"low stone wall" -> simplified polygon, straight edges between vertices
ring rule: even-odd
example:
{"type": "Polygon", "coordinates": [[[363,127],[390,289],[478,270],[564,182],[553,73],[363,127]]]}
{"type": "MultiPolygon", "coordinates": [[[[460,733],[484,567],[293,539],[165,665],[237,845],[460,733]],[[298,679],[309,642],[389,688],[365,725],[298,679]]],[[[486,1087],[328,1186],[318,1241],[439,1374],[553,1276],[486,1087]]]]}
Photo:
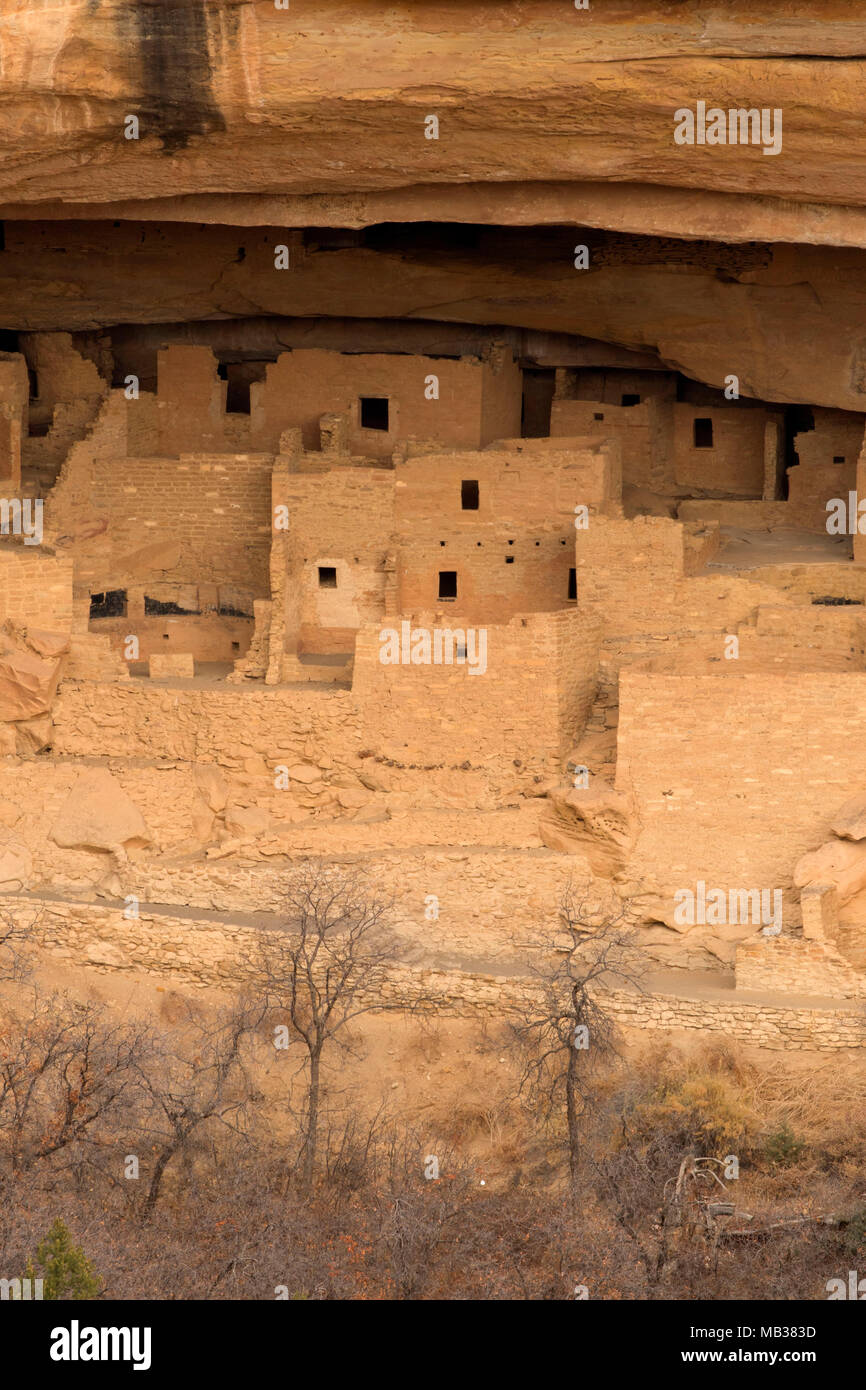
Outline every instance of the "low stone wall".
{"type": "MultiPolygon", "coordinates": [[[[87,903],[74,904],[9,896],[2,900],[8,915],[22,923],[34,923],[37,940],[49,953],[101,971],[145,970],[183,985],[228,987],[252,980],[260,929],[227,923],[143,913],[138,919],[127,920],[119,909],[87,903]]],[[[720,1000],[614,990],[603,991],[604,1004],[623,1027],[658,1030],[686,1029],[720,1034],[770,1049],[836,1050],[866,1045],[866,1013],[859,1005],[821,1006],[796,1008],[739,998],[720,1000]]],[[[377,996],[385,1006],[420,1006],[447,1016],[504,1018],[532,1004],[540,989],[534,978],[396,965],[391,968],[377,996]]]]}
{"type": "Polygon", "coordinates": [[[736,956],[736,979],[738,988],[749,990],[778,991],[831,995],[838,998],[866,999],[866,975],[858,971],[837,951],[823,941],[780,935],[776,937],[760,937],[740,943],[736,956]]]}

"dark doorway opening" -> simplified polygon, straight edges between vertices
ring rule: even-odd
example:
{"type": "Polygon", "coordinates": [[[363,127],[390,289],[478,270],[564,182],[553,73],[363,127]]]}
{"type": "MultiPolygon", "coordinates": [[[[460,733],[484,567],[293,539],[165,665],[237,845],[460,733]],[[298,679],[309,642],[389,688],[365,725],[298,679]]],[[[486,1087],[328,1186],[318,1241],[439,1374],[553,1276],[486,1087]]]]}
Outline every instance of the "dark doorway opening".
{"type": "Polygon", "coordinates": [[[548,437],[550,433],[551,408],[555,389],[555,369],[524,369],[523,377],[521,436],[527,438],[548,437]]]}
{"type": "Polygon", "coordinates": [[[251,415],[251,404],[250,391],[251,381],[249,376],[243,369],[236,364],[219,364],[218,369],[218,377],[227,383],[225,408],[227,414],[251,415]]]}
{"type": "Polygon", "coordinates": [[[693,440],[695,448],[713,449],[713,420],[708,417],[694,418],[693,427],[693,440]]]}
{"type": "Polygon", "coordinates": [[[441,599],[456,599],[457,595],[457,571],[439,571],[439,582],[438,597],[441,599]]]}
{"type": "Polygon", "coordinates": [[[461,505],[463,510],[479,510],[479,484],[477,480],[461,480],[461,505]]]}
{"type": "Polygon", "coordinates": [[[780,490],[780,500],[787,500],[789,495],[788,474],[787,470],[798,465],[800,461],[796,449],[795,441],[796,435],[813,431],[815,427],[813,410],[807,405],[791,405],[784,408],[784,445],[784,468],[780,490]]]}
{"type": "Polygon", "coordinates": [[[369,397],[360,397],[360,424],[362,428],[387,432],[389,428],[389,403],[388,398],[369,397]]]}

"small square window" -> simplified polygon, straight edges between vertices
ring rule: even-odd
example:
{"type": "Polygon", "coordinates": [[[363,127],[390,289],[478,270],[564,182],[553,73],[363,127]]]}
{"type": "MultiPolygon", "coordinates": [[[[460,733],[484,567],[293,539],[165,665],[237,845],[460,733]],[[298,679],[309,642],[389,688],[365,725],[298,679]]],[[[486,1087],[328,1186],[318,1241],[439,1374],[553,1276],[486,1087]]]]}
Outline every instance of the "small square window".
{"type": "Polygon", "coordinates": [[[461,505],[463,510],[479,510],[479,485],[477,480],[461,480],[461,505]]]}
{"type": "Polygon", "coordinates": [[[514,564],[514,559],[513,555],[505,556],[505,564],[514,564]]]}
{"type": "Polygon", "coordinates": [[[693,440],[695,448],[700,448],[713,449],[713,421],[709,418],[695,418],[693,422],[693,440]]]}
{"type": "Polygon", "coordinates": [[[604,413],[595,413],[593,417],[595,421],[604,421],[604,413]]]}
{"type": "Polygon", "coordinates": [[[369,397],[360,397],[360,424],[362,428],[387,432],[389,428],[389,398],[369,397]]]}
{"type": "Polygon", "coordinates": [[[318,566],[318,580],[319,588],[324,588],[337,589],[337,576],[336,567],[318,566]]]}
{"type": "Polygon", "coordinates": [[[845,456],[834,456],[833,460],[834,464],[845,464],[845,456]]]}
{"type": "Polygon", "coordinates": [[[441,599],[456,599],[457,595],[457,571],[439,571],[439,582],[438,597],[441,599]]]}

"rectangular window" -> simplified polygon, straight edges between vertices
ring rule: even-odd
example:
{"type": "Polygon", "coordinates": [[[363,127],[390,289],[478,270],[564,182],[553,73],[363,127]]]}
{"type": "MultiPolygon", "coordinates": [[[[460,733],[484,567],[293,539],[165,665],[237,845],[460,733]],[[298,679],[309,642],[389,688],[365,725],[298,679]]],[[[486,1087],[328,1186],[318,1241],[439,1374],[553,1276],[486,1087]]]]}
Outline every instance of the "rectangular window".
{"type": "Polygon", "coordinates": [[[639,394],[629,394],[627,393],[622,395],[621,400],[621,405],[624,407],[632,407],[640,404],[641,398],[639,394]]]}
{"type": "Polygon", "coordinates": [[[127,606],[127,592],[123,590],[116,590],[91,595],[90,612],[90,619],[98,618],[126,616],[127,606]]]}
{"type": "Polygon", "coordinates": [[[577,600],[576,568],[573,567],[569,569],[568,587],[567,600],[577,600]]]}
{"type": "Polygon", "coordinates": [[[479,484],[477,480],[461,480],[461,504],[463,510],[479,510],[479,484]]]}
{"type": "Polygon", "coordinates": [[[226,413],[251,415],[250,381],[235,378],[229,380],[226,399],[226,413]]]}
{"type": "Polygon", "coordinates": [[[337,576],[336,567],[318,566],[318,580],[319,588],[337,589],[337,576]]]}
{"type": "Polygon", "coordinates": [[[360,397],[360,424],[362,428],[387,432],[389,428],[389,403],[388,398],[371,397],[360,397]]]}
{"type": "Polygon", "coordinates": [[[192,610],[184,608],[174,601],[161,601],[145,595],[144,602],[145,616],[186,615],[198,614],[201,610],[197,609],[192,610]]]}
{"type": "Polygon", "coordinates": [[[693,440],[695,448],[704,448],[709,449],[713,448],[713,423],[711,418],[695,418],[693,422],[693,440]]]}
{"type": "Polygon", "coordinates": [[[438,597],[441,599],[456,599],[457,595],[457,571],[439,571],[439,582],[438,597]]]}

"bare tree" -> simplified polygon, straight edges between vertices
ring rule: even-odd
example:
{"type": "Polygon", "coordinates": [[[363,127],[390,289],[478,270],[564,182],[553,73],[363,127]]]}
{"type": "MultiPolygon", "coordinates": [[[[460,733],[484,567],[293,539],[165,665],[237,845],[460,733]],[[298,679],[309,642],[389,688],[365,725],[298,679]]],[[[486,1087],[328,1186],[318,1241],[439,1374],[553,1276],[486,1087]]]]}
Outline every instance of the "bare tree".
{"type": "Polygon", "coordinates": [[[324,1052],[331,1046],[350,1048],[349,1024],[365,1013],[399,1005],[387,1003],[381,988],[396,953],[394,936],[389,927],[389,904],[368,894],[360,878],[311,861],[304,867],[288,895],[285,908],[285,934],[270,933],[263,941],[255,967],[262,980],[267,1005],[289,1030],[289,1037],[301,1043],[304,1050],[305,1097],[300,1158],[300,1181],[304,1192],[311,1190],[317,1161],[323,1081],[322,1070],[324,1052]]]}
{"type": "Polygon", "coordinates": [[[12,1171],[24,1169],[90,1137],[94,1143],[97,1122],[106,1122],[135,1086],[148,1042],[147,1030],[137,1025],[107,1023],[103,1005],[79,1004],[60,994],[45,995],[36,990],[32,1007],[22,1018],[7,1017],[0,1031],[0,1133],[12,1171]]]}
{"type": "Polygon", "coordinates": [[[627,909],[618,898],[606,903],[576,892],[570,879],[562,898],[560,910],[571,944],[558,964],[542,978],[537,1002],[528,1006],[524,1018],[513,1027],[525,1048],[525,1060],[519,1088],[547,1120],[564,1108],[570,1187],[573,1207],[577,1207],[584,1132],[593,1102],[599,1070],[617,1055],[615,1025],[605,1007],[600,988],[605,982],[638,985],[643,968],[642,958],[626,925],[627,909]]]}
{"type": "Polygon", "coordinates": [[[245,1000],[211,1025],[194,1019],[191,1028],[179,1034],[177,1047],[163,1047],[153,1064],[140,1069],[139,1075],[146,1100],[146,1116],[141,1129],[156,1154],[150,1184],[140,1212],[145,1222],[150,1217],[158,1201],[168,1166],[176,1156],[187,1153],[193,1137],[214,1124],[237,1135],[245,1132],[248,1106],[256,1091],[242,1052],[245,1038],[261,1024],[263,1009],[245,1000]]]}
{"type": "Polygon", "coordinates": [[[0,984],[7,983],[19,984],[30,978],[32,967],[28,956],[34,940],[34,928],[39,919],[37,914],[35,921],[26,925],[17,922],[9,916],[0,914],[0,984]]]}

